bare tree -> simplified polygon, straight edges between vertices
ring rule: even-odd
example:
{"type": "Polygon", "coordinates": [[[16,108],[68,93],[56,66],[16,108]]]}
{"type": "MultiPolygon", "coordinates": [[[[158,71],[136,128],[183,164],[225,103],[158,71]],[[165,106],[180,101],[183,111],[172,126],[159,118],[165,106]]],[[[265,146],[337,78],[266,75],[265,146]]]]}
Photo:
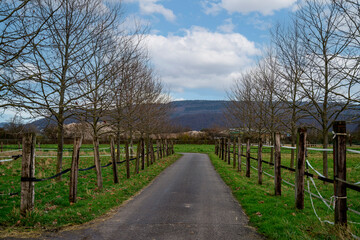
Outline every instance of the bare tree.
{"type": "MultiPolygon", "coordinates": [[[[32,115],[43,116],[55,120],[57,127],[58,144],[57,167],[57,173],[61,172],[62,168],[62,162],[64,138],[64,123],[66,119],[72,117],[75,113],[73,110],[77,101],[85,95],[85,93],[80,94],[78,87],[80,82],[87,77],[84,73],[83,69],[92,57],[93,53],[91,46],[93,39],[102,34],[104,15],[109,14],[100,0],[42,0],[34,3],[34,25],[40,25],[47,19],[44,30],[40,32],[34,40],[29,39],[30,43],[31,51],[27,58],[18,60],[15,67],[17,71],[13,78],[19,78],[28,79],[28,81],[17,84],[11,89],[19,98],[15,99],[17,104],[21,104],[27,108],[32,115]],[[56,13],[52,13],[57,9],[56,13]]],[[[25,30],[28,25],[23,25],[25,30]]]]}
{"type": "MultiPolygon", "coordinates": [[[[145,135],[146,142],[148,147],[150,146],[150,134],[157,134],[163,132],[168,124],[171,110],[170,99],[169,95],[164,92],[162,84],[159,78],[158,78],[151,73],[153,72],[149,70],[147,83],[144,87],[143,96],[143,102],[139,106],[139,123],[136,128],[140,131],[141,135],[145,135]]],[[[149,164],[149,160],[147,155],[147,164],[149,164]]]]}
{"type": "Polygon", "coordinates": [[[109,94],[113,86],[112,81],[116,65],[113,64],[118,57],[119,50],[117,52],[118,44],[121,40],[121,34],[117,31],[121,27],[116,23],[119,21],[118,16],[119,9],[117,7],[112,9],[112,14],[104,14],[102,26],[99,30],[102,34],[97,34],[89,43],[89,51],[92,51],[92,56],[83,68],[85,77],[83,81],[80,82],[79,91],[83,98],[79,99],[78,103],[77,112],[79,119],[90,127],[93,140],[94,152],[94,162],[96,167],[97,177],[97,186],[100,191],[102,188],[102,182],[101,165],[99,149],[99,138],[108,132],[109,128],[109,124],[106,123],[106,118],[110,110],[113,100],[109,94]]]}
{"type": "MultiPolygon", "coordinates": [[[[344,74],[344,70],[348,65],[347,61],[350,61],[347,52],[351,39],[339,36],[340,32],[337,30],[342,28],[344,23],[344,15],[335,4],[326,0],[305,0],[297,14],[298,24],[301,42],[305,50],[304,67],[302,78],[298,81],[299,89],[307,100],[311,102],[312,107],[308,108],[301,108],[305,111],[317,122],[316,126],[322,131],[323,145],[324,150],[328,147],[328,132],[332,125],[332,121],[336,120],[344,110],[348,108],[350,101],[345,99],[340,98],[333,92],[342,93],[346,93],[349,89],[344,87],[343,81],[347,78],[347,74],[344,74]]],[[[323,174],[328,178],[328,167],[327,152],[323,152],[323,174]]]]}
{"type": "MultiPolygon", "coordinates": [[[[33,24],[34,20],[33,7],[36,1],[24,0],[2,0],[0,3],[0,31],[1,35],[0,40],[0,64],[2,71],[0,75],[0,105],[2,108],[15,107],[12,103],[6,100],[13,97],[8,89],[15,84],[28,79],[18,78],[15,79],[11,77],[14,66],[13,63],[16,59],[20,58],[29,53],[31,44],[42,30],[49,18],[46,18],[37,24],[33,24]],[[22,27],[26,24],[31,27],[24,28],[22,27]]],[[[51,15],[58,9],[54,9],[51,15]]]]}
{"type": "MultiPolygon", "coordinates": [[[[229,102],[226,107],[225,115],[230,125],[241,128],[249,135],[253,133],[253,128],[259,123],[256,118],[254,121],[255,101],[253,93],[253,72],[243,73],[240,78],[236,80],[228,95],[229,102]]],[[[260,129],[262,126],[256,126],[260,129]]]]}
{"type": "MultiPolygon", "coordinates": [[[[304,100],[304,96],[299,92],[299,82],[303,74],[305,57],[304,49],[300,41],[299,28],[296,18],[286,29],[278,25],[272,33],[272,40],[275,47],[277,63],[272,70],[276,71],[280,76],[280,83],[276,92],[277,96],[282,103],[284,108],[288,108],[289,116],[289,124],[285,124],[285,127],[291,131],[291,146],[294,147],[296,143],[297,133],[297,128],[300,120],[307,116],[302,109],[307,104],[304,100]]],[[[292,148],[291,153],[291,158],[290,167],[294,167],[295,152],[292,148]]]]}
{"type": "Polygon", "coordinates": [[[359,87],[360,81],[359,77],[360,63],[360,59],[359,55],[360,51],[360,0],[333,0],[333,3],[339,10],[344,16],[344,25],[339,26],[337,30],[338,30],[340,37],[348,41],[351,41],[347,47],[349,53],[346,57],[350,59],[350,61],[345,61],[346,66],[343,68],[343,72],[346,77],[344,80],[344,88],[348,88],[348,91],[341,92],[337,91],[332,92],[344,99],[351,100],[355,104],[360,104],[360,92],[359,87]]]}

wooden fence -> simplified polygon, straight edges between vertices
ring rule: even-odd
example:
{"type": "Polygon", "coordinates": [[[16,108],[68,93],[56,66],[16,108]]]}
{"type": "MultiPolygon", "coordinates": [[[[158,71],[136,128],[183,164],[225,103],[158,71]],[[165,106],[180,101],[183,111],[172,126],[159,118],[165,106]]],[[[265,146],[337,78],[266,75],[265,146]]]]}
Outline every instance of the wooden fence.
{"type": "MultiPolygon", "coordinates": [[[[95,165],[84,169],[79,169],[80,150],[82,143],[82,138],[75,138],[73,146],[71,168],[64,170],[53,176],[41,179],[35,178],[35,153],[36,139],[35,134],[27,134],[23,137],[22,146],[22,155],[15,155],[10,159],[1,160],[1,162],[12,161],[22,157],[21,180],[21,192],[7,194],[10,196],[21,194],[20,207],[20,213],[24,216],[33,209],[35,200],[35,183],[37,182],[49,180],[70,172],[70,179],[69,200],[71,203],[75,203],[77,199],[77,194],[78,172],[90,170],[95,168],[95,165]]],[[[130,158],[128,141],[125,141],[125,160],[121,161],[116,161],[116,157],[114,139],[111,139],[110,144],[111,161],[106,165],[100,167],[102,168],[107,167],[112,165],[114,184],[119,183],[117,165],[124,163],[126,164],[126,170],[127,178],[130,178],[130,161],[135,161],[135,174],[139,174],[140,163],[142,171],[145,167],[145,161],[147,166],[147,167],[164,157],[174,154],[174,141],[166,139],[156,139],[156,150],[154,150],[153,140],[148,140],[145,144],[145,140],[142,138],[138,141],[136,157],[130,158]]]]}
{"type": "MultiPolygon", "coordinates": [[[[327,178],[323,176],[310,173],[305,171],[306,159],[306,153],[307,149],[306,144],[307,132],[306,128],[299,128],[297,142],[297,155],[295,169],[281,165],[281,154],[280,133],[275,134],[275,142],[273,147],[275,151],[274,163],[262,160],[262,144],[261,139],[258,144],[258,149],[257,158],[251,157],[250,152],[250,140],[246,140],[246,153],[244,156],[242,149],[241,138],[238,136],[238,150],[236,153],[236,141],[231,142],[229,139],[223,138],[218,139],[215,145],[215,153],[221,159],[229,164],[230,155],[233,154],[233,169],[238,164],[237,170],[241,172],[241,157],[246,157],[246,177],[250,177],[250,160],[256,160],[257,164],[258,180],[258,184],[262,184],[262,162],[274,166],[274,191],[276,196],[281,196],[281,185],[282,181],[281,174],[281,169],[285,169],[295,173],[295,207],[299,209],[304,209],[304,177],[306,176],[320,180],[325,182],[334,184],[335,218],[335,224],[347,225],[347,211],[350,210],[347,205],[347,189],[349,189],[360,192],[360,185],[352,183],[346,181],[346,123],[342,121],[338,121],[333,124],[334,136],[333,150],[334,158],[334,179],[327,178]],[[233,147],[233,151],[230,150],[231,144],[233,147]]],[[[358,152],[353,150],[348,150],[352,152],[358,152]]],[[[359,214],[357,211],[353,210],[352,211],[359,214]]],[[[287,147],[286,148],[294,149],[295,148],[287,147]]]]}

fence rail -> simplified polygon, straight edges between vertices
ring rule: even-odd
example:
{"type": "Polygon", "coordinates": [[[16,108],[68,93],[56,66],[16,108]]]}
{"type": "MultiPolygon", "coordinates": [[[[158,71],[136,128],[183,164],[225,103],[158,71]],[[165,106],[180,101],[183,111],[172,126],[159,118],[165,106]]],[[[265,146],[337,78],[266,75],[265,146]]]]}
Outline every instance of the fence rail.
{"type": "MultiPolygon", "coordinates": [[[[80,170],[77,166],[78,164],[74,163],[74,158],[77,162],[80,157],[95,157],[90,155],[82,156],[75,156],[75,153],[85,149],[80,149],[81,143],[74,141],[74,146],[78,145],[77,149],[73,148],[73,156],[62,156],[65,157],[71,157],[73,162],[70,168],[65,169],[58,173],[49,177],[41,178],[36,178],[34,175],[35,171],[35,139],[34,135],[28,136],[28,135],[24,137],[22,148],[23,146],[22,154],[10,156],[5,156],[9,159],[1,159],[0,163],[7,164],[6,162],[22,158],[22,168],[20,180],[21,186],[21,191],[17,192],[4,193],[0,193],[0,196],[10,196],[21,195],[21,213],[24,217],[28,211],[32,211],[34,204],[34,199],[35,193],[34,184],[37,182],[47,181],[53,179],[58,179],[58,177],[70,172],[70,178],[71,184],[69,201],[72,202],[76,201],[77,181],[77,172],[82,171],[88,171],[97,167],[94,165],[80,170]]],[[[130,146],[120,149],[125,149],[127,153],[125,159],[121,161],[120,160],[116,161],[115,147],[105,148],[99,148],[99,150],[110,150],[111,155],[100,155],[100,157],[111,157],[112,161],[99,167],[103,168],[113,165],[114,183],[118,183],[116,165],[126,163],[127,165],[132,161],[136,160],[136,164],[140,164],[140,159],[144,162],[146,157],[149,161],[149,165],[155,163],[155,153],[157,153],[158,159],[168,156],[174,153],[174,142],[169,140],[158,139],[155,151],[153,145],[146,144],[139,144],[142,151],[142,153],[135,156],[137,157],[132,157],[128,154],[129,152],[130,146]]],[[[38,158],[45,158],[56,157],[58,156],[36,156],[38,158]]],[[[144,139],[140,139],[138,143],[144,143],[144,139]]],[[[129,171],[127,168],[127,173],[130,177],[129,171]]],[[[45,150],[56,150],[48,148],[45,150]]],[[[9,152],[14,152],[15,151],[7,151],[9,152]]],[[[37,148],[43,150],[45,149],[37,148]]]]}
{"type": "MultiPolygon", "coordinates": [[[[215,153],[221,159],[229,164],[230,154],[233,154],[233,167],[236,168],[236,158],[239,172],[241,169],[241,158],[246,158],[246,177],[250,177],[250,168],[257,170],[259,175],[258,182],[261,185],[261,175],[264,174],[275,179],[275,195],[281,195],[281,181],[289,185],[295,187],[296,202],[296,206],[299,210],[303,208],[304,192],[308,192],[311,196],[320,198],[327,206],[329,201],[323,198],[315,185],[314,178],[324,182],[334,184],[334,192],[333,196],[334,206],[335,223],[345,225],[348,223],[346,212],[350,211],[356,214],[360,215],[358,211],[347,207],[347,194],[346,189],[350,189],[355,191],[360,192],[360,182],[353,183],[346,180],[346,152],[354,154],[360,154],[360,150],[346,149],[346,127],[345,122],[334,122],[334,140],[333,149],[306,148],[306,129],[299,129],[298,136],[305,135],[302,140],[298,140],[297,147],[281,146],[284,149],[288,149],[297,150],[297,163],[295,168],[281,165],[280,144],[278,141],[277,146],[262,145],[261,141],[256,145],[251,146],[258,146],[258,154],[257,158],[250,156],[250,142],[248,139],[246,144],[241,144],[241,138],[238,139],[238,150],[236,153],[236,140],[232,143],[223,137],[216,140],[215,147],[215,153]],[[324,176],[311,166],[310,162],[306,158],[308,150],[315,151],[325,151],[334,153],[334,178],[332,179],[324,176]],[[274,176],[262,170],[261,162],[275,167],[292,172],[296,173],[295,184],[288,182],[281,178],[281,170],[274,170],[274,176]],[[262,159],[262,147],[274,148],[275,152],[275,163],[267,161],[262,159]],[[318,194],[311,193],[310,190],[306,190],[304,184],[304,176],[307,176],[313,183],[318,194]],[[250,159],[258,162],[258,168],[251,166],[250,159]],[[308,171],[309,167],[314,170],[315,174],[308,171]],[[233,152],[230,151],[229,145],[233,145],[233,152]],[[246,153],[243,153],[243,146],[246,146],[246,153]]],[[[317,213],[314,208],[315,215],[317,213]]]]}

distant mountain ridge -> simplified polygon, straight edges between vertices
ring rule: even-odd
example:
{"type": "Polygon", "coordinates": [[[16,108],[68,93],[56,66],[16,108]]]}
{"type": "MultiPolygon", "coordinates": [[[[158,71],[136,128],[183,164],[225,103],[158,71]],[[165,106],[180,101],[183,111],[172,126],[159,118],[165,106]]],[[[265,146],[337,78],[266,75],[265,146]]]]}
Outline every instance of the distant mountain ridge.
{"type": "MultiPolygon", "coordinates": [[[[225,108],[226,101],[219,101],[197,100],[187,100],[183,101],[175,101],[170,103],[173,108],[170,118],[173,124],[183,127],[189,128],[192,130],[199,130],[216,126],[224,126],[224,122],[223,111],[225,108]]],[[[32,122],[39,130],[44,129],[48,125],[50,121],[45,118],[43,118],[32,122]]],[[[65,124],[69,124],[78,121],[73,118],[69,118],[65,120],[65,124]]]]}
{"type": "Polygon", "coordinates": [[[212,127],[219,126],[225,126],[224,116],[223,114],[227,101],[205,100],[188,100],[186,101],[175,101],[171,103],[173,106],[173,112],[171,116],[172,123],[179,125],[183,127],[187,127],[193,130],[199,130],[212,127]]]}
{"type": "MultiPolygon", "coordinates": [[[[170,116],[171,121],[174,125],[183,127],[188,128],[192,130],[200,130],[208,128],[217,127],[223,127],[227,126],[226,120],[224,114],[228,101],[220,100],[185,100],[183,101],[175,101],[170,103],[173,110],[170,116]]],[[[347,110],[339,116],[339,120],[346,120],[352,116],[359,115],[360,110],[358,109],[347,110]]],[[[32,123],[40,129],[44,129],[49,123],[48,119],[43,118],[38,120],[37,120],[32,123]]],[[[358,126],[358,122],[348,123],[347,128],[349,132],[354,132],[358,126]]],[[[300,122],[305,126],[310,125],[315,123],[315,120],[310,118],[300,120],[300,122]]],[[[65,124],[76,122],[76,119],[70,118],[65,121],[65,124]]]]}

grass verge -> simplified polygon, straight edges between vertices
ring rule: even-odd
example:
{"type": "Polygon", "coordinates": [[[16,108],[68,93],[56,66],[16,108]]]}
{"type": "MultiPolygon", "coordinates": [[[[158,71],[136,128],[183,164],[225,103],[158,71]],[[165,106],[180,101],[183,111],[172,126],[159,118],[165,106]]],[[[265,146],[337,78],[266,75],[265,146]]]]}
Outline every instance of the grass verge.
{"type": "MultiPolygon", "coordinates": [[[[258,229],[258,231],[270,239],[351,239],[350,231],[355,234],[359,234],[359,227],[349,224],[347,231],[338,227],[324,223],[320,223],[313,211],[308,194],[306,194],[304,211],[295,209],[294,189],[286,185],[282,184],[282,196],[274,196],[274,180],[266,176],[263,177],[263,185],[257,185],[257,172],[251,169],[251,178],[245,177],[245,172],[238,172],[229,165],[222,161],[213,153],[208,154],[215,168],[225,182],[231,189],[234,196],[239,202],[250,219],[250,224],[258,229]]],[[[327,215],[329,211],[320,200],[314,199],[315,208],[320,216],[327,215]]],[[[359,216],[356,221],[360,220],[359,216]]]]}

